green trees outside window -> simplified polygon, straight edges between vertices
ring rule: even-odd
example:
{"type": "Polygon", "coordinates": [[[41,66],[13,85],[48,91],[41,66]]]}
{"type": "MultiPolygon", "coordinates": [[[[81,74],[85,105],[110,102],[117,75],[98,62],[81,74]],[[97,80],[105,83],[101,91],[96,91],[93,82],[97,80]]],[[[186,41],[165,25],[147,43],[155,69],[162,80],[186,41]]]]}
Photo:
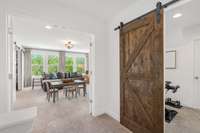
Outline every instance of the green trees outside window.
{"type": "Polygon", "coordinates": [[[83,73],[85,72],[85,58],[83,57],[78,57],[76,58],[77,72],[82,74],[83,73]]]}
{"type": "MultiPolygon", "coordinates": [[[[35,76],[40,76],[45,72],[50,74],[51,73],[57,73],[59,70],[59,55],[57,54],[52,54],[40,53],[34,52],[36,53],[32,53],[32,75],[35,76]]],[[[66,54],[65,63],[65,72],[77,72],[81,74],[85,72],[86,68],[85,68],[86,63],[86,59],[85,55],[77,54],[68,54],[70,53],[66,54]]]]}
{"type": "Polygon", "coordinates": [[[65,72],[73,72],[73,63],[74,65],[73,57],[69,56],[66,56],[65,63],[65,72]]]}
{"type": "Polygon", "coordinates": [[[56,55],[48,55],[48,73],[54,73],[58,72],[59,61],[59,57],[56,55]]]}
{"type": "Polygon", "coordinates": [[[43,56],[38,54],[32,54],[32,75],[34,76],[38,76],[42,75],[43,71],[43,56]]]}
{"type": "Polygon", "coordinates": [[[77,57],[72,55],[68,55],[67,57],[66,55],[65,64],[65,72],[76,72],[81,73],[81,74],[85,72],[85,58],[82,56],[77,56],[77,57]]]}

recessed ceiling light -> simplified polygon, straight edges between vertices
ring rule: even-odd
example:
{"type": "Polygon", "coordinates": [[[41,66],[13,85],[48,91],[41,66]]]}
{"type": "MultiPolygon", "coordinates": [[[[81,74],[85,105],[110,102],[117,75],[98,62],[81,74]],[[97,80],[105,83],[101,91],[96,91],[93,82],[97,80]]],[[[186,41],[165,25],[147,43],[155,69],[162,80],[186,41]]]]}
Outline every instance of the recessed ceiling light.
{"type": "Polygon", "coordinates": [[[182,14],[181,13],[177,13],[173,15],[173,18],[178,18],[182,16],[182,14]]]}
{"type": "Polygon", "coordinates": [[[52,26],[48,25],[46,25],[45,28],[49,30],[52,29],[52,26]]]}

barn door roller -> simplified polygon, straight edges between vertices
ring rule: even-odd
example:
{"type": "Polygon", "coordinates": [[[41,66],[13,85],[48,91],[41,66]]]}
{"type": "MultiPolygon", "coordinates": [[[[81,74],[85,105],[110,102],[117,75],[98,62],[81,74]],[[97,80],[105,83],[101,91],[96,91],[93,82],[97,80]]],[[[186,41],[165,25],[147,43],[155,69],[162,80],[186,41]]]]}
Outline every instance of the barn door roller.
{"type": "Polygon", "coordinates": [[[150,13],[157,11],[156,12],[156,17],[157,23],[160,23],[160,16],[161,16],[160,12],[162,8],[166,8],[171,5],[180,1],[182,0],[173,0],[163,5],[161,4],[163,3],[159,2],[156,4],[156,9],[152,10],[141,16],[136,18],[136,19],[133,20],[129,22],[119,26],[114,29],[115,31],[121,28],[122,28],[122,26],[126,25],[135,21],[142,18],[150,13]]]}
{"type": "Polygon", "coordinates": [[[161,16],[160,12],[162,8],[162,3],[160,2],[158,2],[156,6],[156,18],[158,25],[160,22],[161,16]]]}

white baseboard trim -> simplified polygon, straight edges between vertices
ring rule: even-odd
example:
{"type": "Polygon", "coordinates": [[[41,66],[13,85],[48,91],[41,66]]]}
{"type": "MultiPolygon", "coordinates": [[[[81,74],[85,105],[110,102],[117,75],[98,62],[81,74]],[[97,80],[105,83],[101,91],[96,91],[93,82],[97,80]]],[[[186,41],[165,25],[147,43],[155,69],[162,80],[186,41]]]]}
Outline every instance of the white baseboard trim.
{"type": "Polygon", "coordinates": [[[120,122],[120,115],[113,112],[108,112],[107,114],[116,120],[120,122]]]}
{"type": "Polygon", "coordinates": [[[196,108],[195,105],[189,104],[181,103],[183,107],[194,108],[196,108]]]}
{"type": "Polygon", "coordinates": [[[105,114],[105,111],[101,110],[93,110],[92,115],[95,117],[105,114]]]}
{"type": "Polygon", "coordinates": [[[189,105],[184,105],[184,104],[181,106],[194,109],[200,109],[198,106],[191,105],[193,106],[189,105]]]}

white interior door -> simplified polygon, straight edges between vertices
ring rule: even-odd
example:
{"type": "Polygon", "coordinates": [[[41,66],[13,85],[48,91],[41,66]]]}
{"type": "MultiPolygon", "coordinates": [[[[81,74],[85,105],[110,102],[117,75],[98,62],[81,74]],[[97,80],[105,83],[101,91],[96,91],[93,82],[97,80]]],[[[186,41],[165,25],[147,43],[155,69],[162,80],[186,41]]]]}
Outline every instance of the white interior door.
{"type": "Polygon", "coordinates": [[[194,88],[195,102],[194,100],[195,107],[200,109],[200,40],[196,40],[194,43],[194,88]]]}

